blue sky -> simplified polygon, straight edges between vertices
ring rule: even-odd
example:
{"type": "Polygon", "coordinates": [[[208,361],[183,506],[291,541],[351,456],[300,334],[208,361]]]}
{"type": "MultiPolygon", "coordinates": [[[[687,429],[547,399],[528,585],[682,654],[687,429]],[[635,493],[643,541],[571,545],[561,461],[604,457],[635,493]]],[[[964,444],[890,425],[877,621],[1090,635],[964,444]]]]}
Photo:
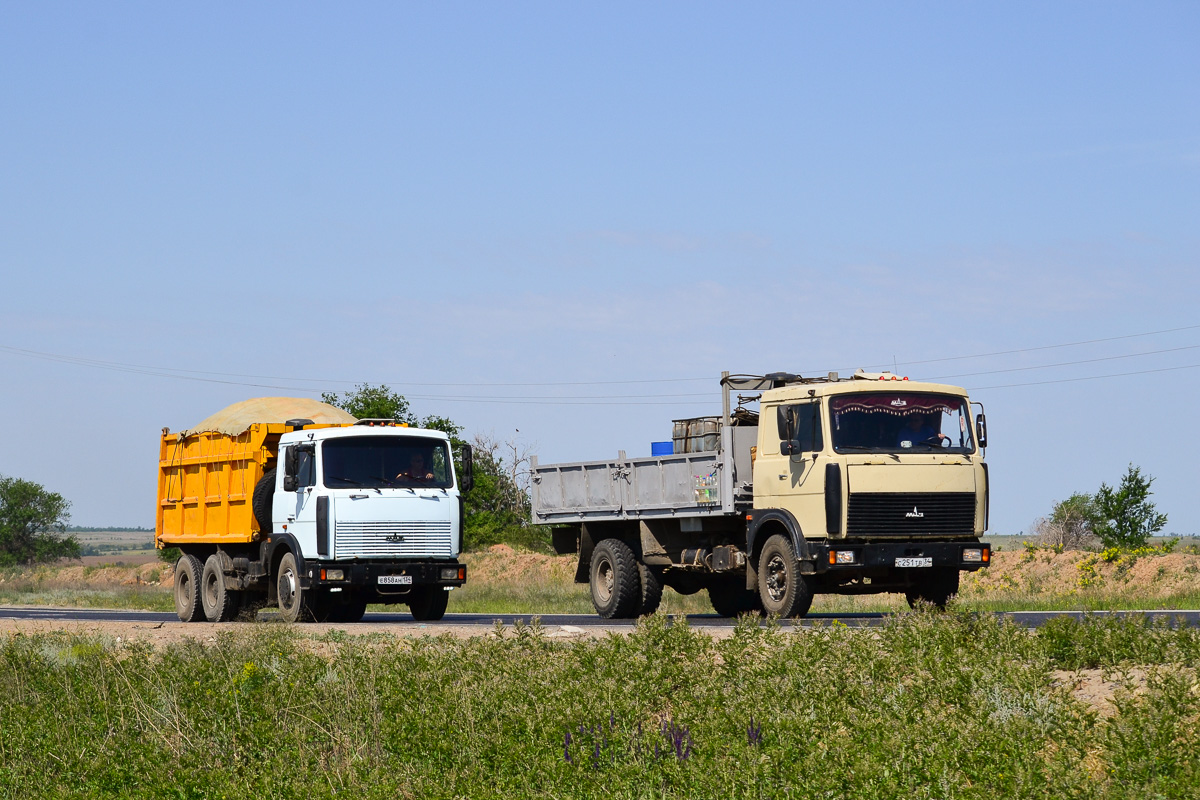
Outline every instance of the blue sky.
{"type": "Polygon", "coordinates": [[[1117,481],[1130,461],[1157,477],[1155,498],[1177,533],[1200,532],[1191,430],[1200,379],[1200,194],[1200,7],[1190,3],[630,4],[84,4],[0,5],[0,405],[0,473],[34,479],[70,498],[78,525],[152,524],[158,430],[183,428],[244,397],[345,389],[356,381],[385,382],[411,397],[418,413],[445,413],[472,431],[522,439],[546,462],[649,452],[649,441],[669,438],[671,419],[716,411],[719,371],[822,371],[896,363],[902,373],[966,385],[990,412],[994,532],[1018,533],[1069,493],[1117,481]],[[132,372],[22,354],[11,348],[153,369],[132,372]],[[1063,383],[1041,382],[1150,370],[1163,372],[1063,383]]]}

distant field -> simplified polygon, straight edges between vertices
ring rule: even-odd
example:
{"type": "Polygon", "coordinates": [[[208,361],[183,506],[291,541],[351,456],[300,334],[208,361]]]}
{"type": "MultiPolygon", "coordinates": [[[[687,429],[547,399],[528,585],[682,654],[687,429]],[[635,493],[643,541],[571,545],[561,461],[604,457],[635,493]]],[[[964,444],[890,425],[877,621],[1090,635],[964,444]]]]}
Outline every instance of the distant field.
{"type": "MultiPolygon", "coordinates": [[[[151,560],[157,556],[154,547],[154,532],[143,530],[106,530],[102,531],[69,529],[67,533],[80,543],[85,559],[106,559],[120,558],[127,563],[145,563],[147,555],[151,560]],[[135,562],[130,559],[140,559],[135,562]]],[[[102,561],[85,562],[86,563],[106,563],[102,561]]]]}

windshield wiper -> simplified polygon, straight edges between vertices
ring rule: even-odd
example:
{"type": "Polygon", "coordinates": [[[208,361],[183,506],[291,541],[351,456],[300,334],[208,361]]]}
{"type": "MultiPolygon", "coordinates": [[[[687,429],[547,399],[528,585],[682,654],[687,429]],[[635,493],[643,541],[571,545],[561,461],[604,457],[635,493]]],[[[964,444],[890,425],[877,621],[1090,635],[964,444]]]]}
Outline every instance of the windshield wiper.
{"type": "Polygon", "coordinates": [[[875,447],[856,445],[835,445],[835,449],[840,452],[841,451],[875,452],[884,452],[875,447]]]}
{"type": "Polygon", "coordinates": [[[326,481],[338,481],[357,486],[363,486],[364,484],[358,481],[340,476],[326,476],[326,481]]]}

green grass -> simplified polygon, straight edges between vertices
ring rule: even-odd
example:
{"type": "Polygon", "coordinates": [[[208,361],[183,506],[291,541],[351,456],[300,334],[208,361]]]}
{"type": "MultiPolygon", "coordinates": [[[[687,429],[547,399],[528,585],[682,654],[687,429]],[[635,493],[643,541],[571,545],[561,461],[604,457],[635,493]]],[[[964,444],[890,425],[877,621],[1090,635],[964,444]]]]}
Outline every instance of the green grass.
{"type": "Polygon", "coordinates": [[[1062,621],[1032,633],[985,616],[908,614],[868,633],[835,625],[799,634],[744,624],[728,639],[716,640],[657,615],[628,636],[560,644],[525,626],[495,637],[396,639],[379,635],[306,638],[301,628],[265,623],[222,635],[212,644],[191,641],[157,650],[144,645],[59,634],[0,638],[0,798],[48,797],[315,798],[334,797],[807,798],[1193,798],[1200,794],[1200,694],[1194,665],[1200,662],[1200,631],[1110,620],[1062,621]],[[1077,700],[1054,670],[1101,668],[1118,683],[1132,666],[1146,672],[1143,688],[1115,693],[1111,718],[1077,700]]]}

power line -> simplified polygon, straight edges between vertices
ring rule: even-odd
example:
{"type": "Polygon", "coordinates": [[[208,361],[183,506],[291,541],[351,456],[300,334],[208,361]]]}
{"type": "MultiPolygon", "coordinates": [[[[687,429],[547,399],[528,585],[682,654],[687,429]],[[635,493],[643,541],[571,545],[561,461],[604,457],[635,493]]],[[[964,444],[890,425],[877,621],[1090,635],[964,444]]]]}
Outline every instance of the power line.
{"type": "MultiPolygon", "coordinates": [[[[907,366],[977,358],[991,357],[1078,346],[1152,336],[1183,331],[1200,329],[1200,325],[1193,325],[1155,331],[1138,333],[1059,344],[1039,346],[971,355],[938,358],[915,361],[897,362],[907,366]]],[[[872,365],[878,367],[893,366],[890,364],[872,365]]]]}
{"type": "Polygon", "coordinates": [[[1175,371],[1189,369],[1200,368],[1200,364],[1179,366],[1103,375],[1059,379],[1031,382],[988,386],[972,387],[972,392],[989,389],[1009,388],[1097,380],[1109,378],[1132,376],[1175,371]]]}
{"type": "MultiPolygon", "coordinates": [[[[33,358],[164,377],[174,377],[223,383],[237,383],[241,385],[300,390],[295,387],[236,382],[189,376],[221,376],[227,378],[248,378],[258,380],[275,380],[307,383],[357,385],[364,382],[343,379],[315,378],[234,373],[134,364],[32,350],[0,344],[0,350],[33,358]]],[[[713,376],[699,378],[671,378],[592,381],[526,382],[422,382],[404,381],[396,385],[431,387],[533,387],[640,384],[712,381],[713,376]]]]}
{"type": "Polygon", "coordinates": [[[1056,363],[1003,369],[924,378],[921,380],[936,381],[945,380],[953,378],[968,377],[1016,372],[1076,365],[1116,360],[1183,351],[1188,350],[1200,349],[1200,344],[1180,347],[1136,353],[1056,363]]]}
{"type": "MultiPolygon", "coordinates": [[[[330,379],[316,379],[217,372],[125,363],[0,345],[0,351],[31,358],[121,372],[210,383],[316,394],[319,390],[310,387],[253,382],[231,378],[288,381],[298,383],[345,384],[352,385],[360,382],[330,379]]],[[[685,398],[707,398],[710,392],[678,393],[550,396],[407,394],[409,399],[426,401],[539,405],[666,405],[701,402],[685,398]],[[659,398],[673,398],[668,401],[654,402],[659,398]]],[[[494,388],[499,387],[548,387],[622,385],[713,381],[713,377],[591,381],[429,383],[404,381],[397,386],[494,388]]],[[[907,366],[1033,352],[1151,336],[1200,329],[1200,324],[1162,330],[987,353],[903,362],[907,366]]],[[[1000,374],[1100,362],[1197,349],[1200,345],[1181,347],[1041,365],[982,371],[930,378],[932,380],[1000,374]]],[[[1089,380],[1192,368],[1186,366],[1117,374],[1000,385],[979,388],[1003,388],[1089,380]]]]}

